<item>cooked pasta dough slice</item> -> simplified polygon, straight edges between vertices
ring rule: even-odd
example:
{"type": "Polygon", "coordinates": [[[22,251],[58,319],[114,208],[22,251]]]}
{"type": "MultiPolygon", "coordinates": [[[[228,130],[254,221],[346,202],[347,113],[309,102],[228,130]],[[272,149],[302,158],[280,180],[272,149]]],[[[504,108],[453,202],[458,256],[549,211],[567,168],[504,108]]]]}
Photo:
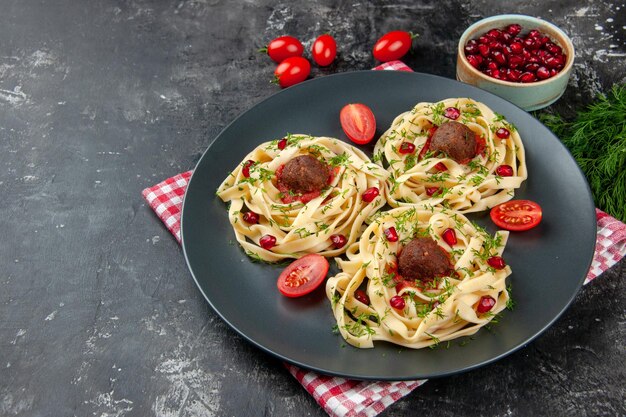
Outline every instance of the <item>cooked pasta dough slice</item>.
{"type": "Polygon", "coordinates": [[[502,257],[509,232],[499,231],[493,236],[471,222],[462,214],[441,208],[422,210],[412,207],[401,207],[377,214],[375,219],[366,229],[358,242],[352,244],[346,253],[348,260],[336,259],[341,272],[327,280],[326,291],[340,333],[350,345],[362,348],[372,348],[375,341],[385,341],[411,348],[422,348],[460,337],[474,334],[507,306],[509,296],[505,281],[511,270],[502,257]],[[446,257],[444,264],[450,273],[430,275],[441,263],[441,255],[446,257]],[[413,242],[417,242],[420,249],[408,253],[413,242]],[[417,278],[408,278],[414,273],[423,275],[417,278]],[[437,250],[440,259],[436,262],[437,250]]]}
{"type": "Polygon", "coordinates": [[[428,206],[441,205],[460,212],[482,211],[512,198],[515,191],[527,177],[524,148],[519,133],[515,127],[485,105],[468,98],[453,98],[433,103],[423,102],[416,105],[413,109],[398,116],[375,145],[373,161],[382,165],[390,172],[386,197],[389,204],[394,207],[415,205],[428,206]]]}
{"type": "Polygon", "coordinates": [[[249,256],[271,262],[287,258],[297,258],[307,253],[317,253],[327,256],[335,256],[344,252],[359,236],[367,219],[385,204],[384,194],[385,180],[389,174],[380,166],[371,162],[363,152],[348,144],[337,139],[296,134],[291,134],[285,138],[263,143],[250,152],[218,188],[217,195],[225,202],[229,203],[228,214],[238,242],[249,256]]]}

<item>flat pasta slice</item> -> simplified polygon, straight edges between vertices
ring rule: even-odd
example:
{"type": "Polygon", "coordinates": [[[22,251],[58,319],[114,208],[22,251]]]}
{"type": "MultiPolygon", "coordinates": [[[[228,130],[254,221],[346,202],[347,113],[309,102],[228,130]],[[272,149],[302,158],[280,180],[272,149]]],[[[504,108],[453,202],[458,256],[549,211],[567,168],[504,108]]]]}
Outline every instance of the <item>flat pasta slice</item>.
{"type": "Polygon", "coordinates": [[[505,281],[512,271],[502,258],[509,232],[499,231],[493,236],[457,212],[441,208],[426,210],[410,207],[400,207],[384,212],[380,212],[366,229],[358,242],[352,244],[346,253],[347,260],[336,258],[341,272],[327,280],[326,291],[340,333],[349,344],[361,348],[372,348],[375,341],[384,341],[415,349],[436,345],[441,342],[473,334],[488,323],[508,305],[509,295],[505,281]],[[449,257],[450,273],[425,279],[409,279],[400,275],[401,250],[407,250],[410,241],[430,239],[437,243],[430,243],[449,257]]]}
{"type": "Polygon", "coordinates": [[[360,150],[338,139],[297,134],[291,134],[284,138],[262,143],[250,152],[218,188],[217,195],[229,204],[228,215],[237,240],[249,256],[270,262],[288,258],[298,258],[308,253],[318,253],[325,256],[335,256],[345,252],[348,246],[356,241],[365,226],[365,221],[385,204],[384,194],[385,180],[389,174],[380,166],[374,163],[360,150]],[[317,164],[328,168],[328,177],[321,189],[308,192],[293,192],[280,180],[284,167],[291,161],[302,156],[315,158],[317,164]],[[345,239],[345,245],[340,247],[331,241],[331,237],[340,236],[345,239]],[[251,222],[249,212],[256,215],[251,222]],[[273,245],[262,245],[269,240],[273,245]]]}
{"type": "Polygon", "coordinates": [[[385,167],[391,174],[387,180],[386,197],[389,204],[394,207],[419,205],[424,207],[439,205],[461,212],[473,212],[485,210],[514,197],[514,192],[527,177],[524,148],[519,133],[515,127],[484,104],[468,98],[452,98],[433,103],[423,102],[418,104],[411,110],[396,117],[391,126],[375,144],[373,161],[385,167]],[[446,135],[440,133],[439,138],[433,140],[438,129],[450,122],[446,130],[460,132],[461,138],[450,138],[454,133],[446,135]],[[473,135],[470,145],[461,139],[473,135]]]}

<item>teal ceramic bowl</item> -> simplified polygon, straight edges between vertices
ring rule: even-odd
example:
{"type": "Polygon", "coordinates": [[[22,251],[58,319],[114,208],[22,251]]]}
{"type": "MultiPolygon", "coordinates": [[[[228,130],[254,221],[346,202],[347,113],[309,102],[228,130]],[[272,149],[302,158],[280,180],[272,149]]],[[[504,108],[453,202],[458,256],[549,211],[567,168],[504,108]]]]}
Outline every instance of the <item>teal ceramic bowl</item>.
{"type": "Polygon", "coordinates": [[[544,20],[526,15],[507,14],[489,17],[479,21],[470,26],[462,35],[458,44],[456,76],[459,81],[476,86],[499,96],[513,103],[527,111],[537,110],[552,104],[561,97],[567,86],[572,71],[575,51],[570,38],[558,27],[544,20]],[[533,29],[537,29],[548,36],[553,42],[561,47],[566,55],[566,62],[562,70],[556,75],[545,80],[528,83],[522,83],[499,80],[482,73],[471,65],[465,57],[464,47],[469,39],[476,39],[491,29],[500,29],[515,23],[522,25],[522,35],[533,29]]]}

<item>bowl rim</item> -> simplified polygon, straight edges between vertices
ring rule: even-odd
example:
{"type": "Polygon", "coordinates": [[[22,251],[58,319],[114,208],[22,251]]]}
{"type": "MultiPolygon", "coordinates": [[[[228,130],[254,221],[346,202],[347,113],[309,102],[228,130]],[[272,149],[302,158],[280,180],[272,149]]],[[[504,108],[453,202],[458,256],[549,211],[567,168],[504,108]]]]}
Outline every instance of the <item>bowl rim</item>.
{"type": "Polygon", "coordinates": [[[477,21],[471,25],[464,31],[459,40],[457,52],[458,59],[466,66],[471,73],[483,80],[496,84],[508,87],[525,88],[530,88],[545,85],[556,81],[564,77],[569,78],[569,74],[573,66],[575,51],[571,38],[557,26],[550,22],[541,18],[520,14],[504,14],[487,17],[477,21]],[[547,27],[551,31],[559,35],[565,41],[565,45],[561,45],[567,50],[567,60],[562,70],[555,76],[544,80],[525,83],[506,81],[491,77],[483,73],[470,64],[465,55],[464,46],[470,35],[480,27],[490,23],[501,21],[502,20],[519,20],[519,23],[526,23],[530,22],[547,27]]]}

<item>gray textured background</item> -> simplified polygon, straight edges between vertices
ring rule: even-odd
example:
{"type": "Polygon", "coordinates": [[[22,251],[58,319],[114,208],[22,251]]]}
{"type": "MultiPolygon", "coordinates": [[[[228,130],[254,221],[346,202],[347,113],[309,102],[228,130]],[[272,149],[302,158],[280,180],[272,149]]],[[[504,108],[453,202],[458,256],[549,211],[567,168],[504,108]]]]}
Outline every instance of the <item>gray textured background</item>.
{"type": "MultiPolygon", "coordinates": [[[[220,130],[240,113],[279,90],[269,83],[275,65],[256,50],[277,35],[292,34],[303,40],[308,51],[315,36],[330,30],[340,44],[338,62],[328,69],[313,68],[312,77],[375,66],[370,50],[375,40],[387,30],[407,29],[421,34],[406,62],[415,70],[454,78],[456,41],[466,26],[482,17],[505,12],[518,12],[542,17],[559,25],[572,37],[577,50],[575,70],[566,94],[553,108],[567,116],[616,82],[626,83],[626,6],[624,1],[384,1],[244,1],[83,1],[3,0],[0,11],[0,193],[0,365],[0,416],[193,416],[326,415],[277,360],[257,350],[231,331],[209,308],[188,273],[180,248],[140,197],[141,189],[192,167],[220,130]]],[[[625,260],[580,292],[570,309],[551,329],[526,348],[490,366],[456,376],[430,381],[390,408],[383,415],[495,416],[557,415],[592,416],[625,414],[625,260]]]]}

